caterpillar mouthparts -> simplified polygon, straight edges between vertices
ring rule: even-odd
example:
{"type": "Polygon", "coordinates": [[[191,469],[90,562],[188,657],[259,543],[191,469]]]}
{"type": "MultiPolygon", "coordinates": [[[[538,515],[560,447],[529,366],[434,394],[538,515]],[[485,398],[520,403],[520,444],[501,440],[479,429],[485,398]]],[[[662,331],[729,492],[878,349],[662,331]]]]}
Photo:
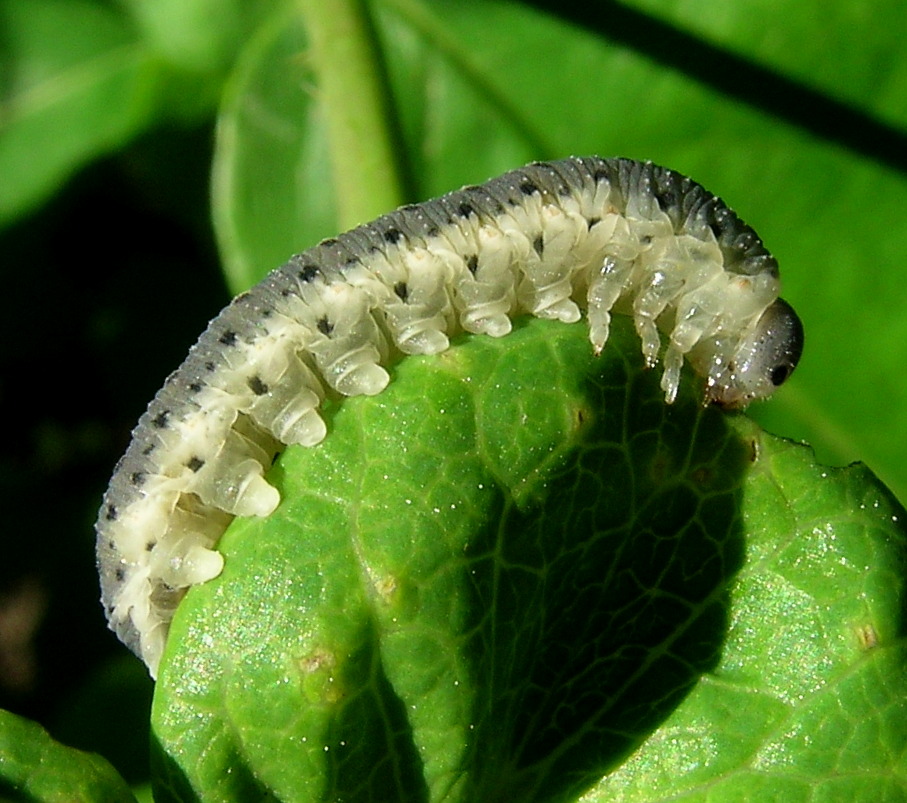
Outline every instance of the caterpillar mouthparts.
{"type": "Polygon", "coordinates": [[[318,409],[328,390],[347,396],[380,394],[390,379],[384,366],[392,354],[435,354],[448,348],[450,335],[462,331],[499,337],[509,334],[512,318],[522,314],[574,323],[585,313],[592,347],[601,352],[608,339],[612,312],[632,315],[647,364],[663,363],[661,386],[669,404],[676,397],[684,358],[705,381],[707,400],[735,408],[771,394],[794,371],[802,350],[803,328],[791,306],[779,298],[778,265],[755,233],[718,198],[687,177],[647,162],[589,157],[534,164],[420,204],[406,206],[298,254],[228,305],[214,320],[148,406],[111,478],[96,524],[101,596],[110,627],[146,664],[155,677],[173,614],[188,587],[219,575],[224,560],[214,547],[234,516],[268,516],[279,503],[279,494],[262,476],[276,455],[289,444],[316,445],[327,433],[318,409]]]}

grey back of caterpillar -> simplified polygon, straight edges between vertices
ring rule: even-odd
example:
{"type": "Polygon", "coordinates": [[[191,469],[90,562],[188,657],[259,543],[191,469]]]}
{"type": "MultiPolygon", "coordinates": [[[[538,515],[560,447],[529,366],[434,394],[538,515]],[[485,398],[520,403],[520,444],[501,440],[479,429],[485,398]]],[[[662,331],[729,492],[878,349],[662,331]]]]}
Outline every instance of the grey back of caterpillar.
{"type": "Polygon", "coordinates": [[[432,354],[444,350],[457,330],[503,337],[511,330],[511,318],[524,313],[571,323],[586,314],[593,348],[605,347],[612,311],[633,315],[647,363],[664,362],[662,385],[670,404],[676,393],[684,357],[706,380],[706,399],[737,406],[767,395],[794,370],[802,345],[802,327],[790,307],[778,298],[778,266],[755,233],[720,200],[687,177],[649,163],[591,157],[531,165],[425,203],[405,207],[296,255],[219,314],[150,404],[114,472],[97,520],[97,554],[103,602],[110,626],[155,675],[174,610],[188,587],[220,573],[224,561],[214,547],[234,515],[269,515],[280,499],[262,474],[287,444],[317,445],[327,433],[318,408],[326,394],[377,394],[388,384],[387,359],[403,354],[432,354]]]}

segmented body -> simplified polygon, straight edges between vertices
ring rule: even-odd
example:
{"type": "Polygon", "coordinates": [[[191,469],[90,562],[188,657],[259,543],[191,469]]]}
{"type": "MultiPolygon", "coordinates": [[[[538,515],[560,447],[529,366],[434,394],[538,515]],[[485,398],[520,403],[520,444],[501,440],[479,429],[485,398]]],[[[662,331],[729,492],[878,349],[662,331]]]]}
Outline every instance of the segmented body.
{"type": "Polygon", "coordinates": [[[648,163],[595,157],[534,164],[422,204],[410,205],[296,255],[220,313],[150,404],[112,478],[97,521],[97,550],[103,601],[111,629],[156,672],[174,610],[188,587],[217,576],[224,560],[214,548],[233,516],[266,516],[279,504],[279,494],[262,475],[286,444],[316,445],[326,434],[318,408],[327,393],[378,394],[388,384],[387,361],[399,354],[433,354],[444,350],[457,330],[503,337],[510,331],[512,317],[525,314],[573,323],[586,313],[593,348],[605,347],[612,311],[633,315],[648,364],[663,359],[666,400],[674,400],[684,355],[717,393],[734,382],[734,353],[778,295],[778,266],[754,232],[713,195],[688,178],[648,163]]]}

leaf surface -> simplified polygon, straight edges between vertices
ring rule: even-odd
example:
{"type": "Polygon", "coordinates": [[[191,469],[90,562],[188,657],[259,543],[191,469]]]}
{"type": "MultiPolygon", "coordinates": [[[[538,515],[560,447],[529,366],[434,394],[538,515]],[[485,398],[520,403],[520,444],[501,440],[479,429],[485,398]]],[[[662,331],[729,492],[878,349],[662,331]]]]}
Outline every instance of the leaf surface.
{"type": "Polygon", "coordinates": [[[38,724],[0,709],[0,797],[5,800],[28,801],[44,801],[48,803],[92,802],[101,800],[113,803],[136,801],[127,785],[108,762],[100,756],[67,747],[55,741],[38,724]]]}
{"type": "Polygon", "coordinates": [[[178,611],[155,697],[155,728],[174,783],[214,797],[268,792],[281,800],[571,800],[607,775],[594,799],[650,800],[651,792],[694,795],[719,780],[735,795],[748,793],[752,773],[806,792],[832,783],[845,766],[854,785],[884,776],[891,789],[906,791],[901,757],[905,748],[903,646],[899,641],[904,561],[903,513],[867,471],[852,468],[823,475],[806,449],[763,434],[745,419],[699,408],[689,380],[681,403],[665,406],[654,374],[642,371],[632,327],[622,324],[600,359],[592,356],[583,327],[532,321],[500,341],[468,337],[442,356],[403,360],[390,387],[378,397],[346,400],[333,411],[329,437],[314,449],[289,449],[272,472],[285,500],[269,519],[236,521],[221,542],[227,565],[221,577],[191,591],[178,611]],[[698,772],[680,775],[672,769],[687,753],[698,772]],[[874,744],[879,747],[868,765],[859,757],[874,744]]]}

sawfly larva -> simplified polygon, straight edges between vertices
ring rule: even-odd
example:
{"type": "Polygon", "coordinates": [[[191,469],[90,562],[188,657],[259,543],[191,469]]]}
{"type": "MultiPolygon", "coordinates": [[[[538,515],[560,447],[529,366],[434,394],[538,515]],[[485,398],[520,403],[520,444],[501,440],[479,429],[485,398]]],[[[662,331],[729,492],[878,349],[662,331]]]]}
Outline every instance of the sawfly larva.
{"type": "Polygon", "coordinates": [[[663,364],[662,385],[668,404],[675,399],[684,358],[705,381],[706,400],[737,407],[767,396],[791,374],[802,352],[802,326],[790,306],[779,298],[778,265],[756,234],[719,199],[689,178],[650,163],[591,157],[536,163],[430,201],[404,207],[298,254],[220,312],[149,405],[111,479],[96,525],[102,599],[111,629],[156,673],[174,611],[189,586],[217,577],[224,565],[216,543],[234,516],[267,516],[279,505],[279,494],[262,476],[286,444],[316,445],[327,433],[318,408],[329,390],[345,396],[379,394],[389,382],[388,361],[402,355],[439,353],[457,331],[505,337],[518,314],[575,323],[585,313],[594,350],[605,348],[612,312],[632,315],[647,365],[663,364]]]}

